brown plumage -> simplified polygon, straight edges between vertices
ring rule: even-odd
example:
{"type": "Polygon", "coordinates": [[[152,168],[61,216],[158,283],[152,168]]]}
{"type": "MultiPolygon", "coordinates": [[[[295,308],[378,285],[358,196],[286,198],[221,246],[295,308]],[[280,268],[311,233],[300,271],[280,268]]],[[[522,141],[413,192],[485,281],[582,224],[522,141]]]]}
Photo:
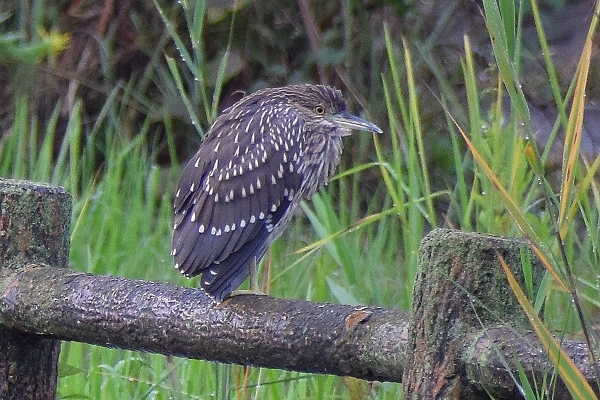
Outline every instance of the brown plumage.
{"type": "Polygon", "coordinates": [[[210,128],[197,152],[184,169],[177,187],[174,205],[175,217],[172,251],[176,268],[189,277],[201,274],[200,286],[219,303],[245,280],[251,267],[260,260],[269,246],[284,231],[300,201],[310,197],[329,180],[339,162],[342,150],[341,137],[348,135],[351,128],[381,133],[377,126],[346,112],[346,104],[339,90],[325,86],[303,84],[262,90],[245,97],[224,111],[210,128]]]}

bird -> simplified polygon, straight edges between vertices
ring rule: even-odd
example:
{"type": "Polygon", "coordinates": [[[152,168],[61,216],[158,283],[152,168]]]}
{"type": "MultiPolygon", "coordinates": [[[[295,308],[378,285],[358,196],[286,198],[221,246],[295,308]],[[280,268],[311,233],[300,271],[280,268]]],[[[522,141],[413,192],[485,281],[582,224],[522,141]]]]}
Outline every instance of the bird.
{"type": "Polygon", "coordinates": [[[172,254],[175,268],[189,278],[200,275],[200,288],[218,304],[231,295],[254,270],[268,248],[283,232],[303,199],[308,199],[329,181],[339,163],[342,151],[342,137],[349,135],[353,129],[382,134],[381,129],[373,123],[349,113],[341,91],[327,85],[300,84],[259,90],[246,96],[222,111],[206,133],[197,151],[184,168],[177,185],[174,201],[174,223],[172,243],[172,254]]]}

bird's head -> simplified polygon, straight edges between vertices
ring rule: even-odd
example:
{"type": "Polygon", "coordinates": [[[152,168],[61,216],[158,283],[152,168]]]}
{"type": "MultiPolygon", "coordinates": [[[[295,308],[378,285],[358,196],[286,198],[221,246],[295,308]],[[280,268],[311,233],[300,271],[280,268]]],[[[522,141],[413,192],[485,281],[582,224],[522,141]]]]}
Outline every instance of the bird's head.
{"type": "Polygon", "coordinates": [[[382,133],[382,130],[374,124],[352,114],[347,111],[346,103],[340,91],[329,86],[304,84],[305,85],[295,85],[286,87],[287,95],[289,100],[305,118],[312,130],[320,131],[336,136],[346,136],[350,134],[352,130],[358,130],[378,133],[382,133]]]}

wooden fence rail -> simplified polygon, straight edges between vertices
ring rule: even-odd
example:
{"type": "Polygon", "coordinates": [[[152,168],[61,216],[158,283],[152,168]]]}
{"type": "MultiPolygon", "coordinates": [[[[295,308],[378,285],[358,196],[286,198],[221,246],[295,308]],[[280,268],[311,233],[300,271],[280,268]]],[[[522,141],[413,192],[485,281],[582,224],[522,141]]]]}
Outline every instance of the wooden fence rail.
{"type": "MultiPolygon", "coordinates": [[[[406,398],[427,399],[519,398],[518,388],[512,377],[519,361],[537,383],[553,369],[538,341],[528,330],[527,322],[507,284],[497,258],[500,253],[523,283],[521,256],[528,253],[522,242],[496,237],[438,229],[425,237],[420,250],[420,262],[411,313],[375,307],[359,307],[276,299],[266,296],[237,296],[217,306],[199,290],[180,287],[175,285],[80,273],[63,267],[67,265],[69,244],[70,196],[60,188],[27,182],[0,180],[0,399],[54,399],[56,394],[57,366],[61,340],[72,341],[200,359],[326,374],[346,375],[372,380],[404,382],[406,398]]],[[[564,347],[597,391],[588,353],[582,342],[564,341],[564,347]]],[[[555,398],[570,398],[563,384],[559,381],[555,389],[555,398]]],[[[539,282],[543,269],[533,261],[535,281],[539,282]]]]}

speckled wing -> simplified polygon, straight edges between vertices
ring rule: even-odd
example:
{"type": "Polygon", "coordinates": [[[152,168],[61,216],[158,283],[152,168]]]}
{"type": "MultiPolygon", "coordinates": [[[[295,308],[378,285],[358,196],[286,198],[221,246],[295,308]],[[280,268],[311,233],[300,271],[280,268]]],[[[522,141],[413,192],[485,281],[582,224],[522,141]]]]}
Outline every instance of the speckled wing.
{"type": "Polygon", "coordinates": [[[256,257],[257,261],[263,256],[269,244],[281,230],[277,228],[283,217],[289,220],[288,213],[302,180],[297,170],[298,153],[304,122],[294,109],[283,105],[261,107],[258,113],[254,107],[230,109],[220,116],[210,130],[200,148],[185,168],[177,188],[175,203],[175,220],[173,242],[173,253],[176,267],[189,277],[202,273],[201,287],[220,301],[241,284],[248,274],[248,264],[256,257]]]}

